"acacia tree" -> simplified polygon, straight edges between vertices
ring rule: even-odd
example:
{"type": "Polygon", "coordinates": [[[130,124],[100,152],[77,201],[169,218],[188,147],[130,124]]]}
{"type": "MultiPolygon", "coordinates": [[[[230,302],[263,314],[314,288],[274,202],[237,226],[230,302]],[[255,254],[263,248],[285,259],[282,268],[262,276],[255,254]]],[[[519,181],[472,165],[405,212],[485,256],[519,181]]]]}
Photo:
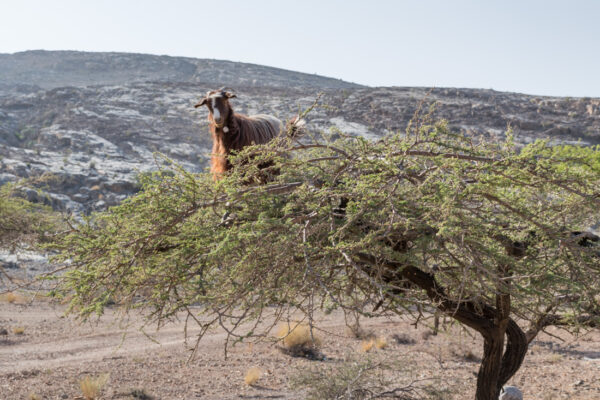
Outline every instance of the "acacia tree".
{"type": "Polygon", "coordinates": [[[32,203],[19,196],[20,185],[11,183],[0,186],[0,248],[13,250],[19,247],[30,246],[48,239],[49,234],[56,231],[60,224],[60,219],[57,213],[53,213],[50,207],[40,204],[32,203]]]}
{"type": "MultiPolygon", "coordinates": [[[[49,206],[30,202],[20,196],[20,190],[26,181],[16,183],[10,183],[0,186],[0,249],[12,251],[27,249],[39,248],[40,244],[49,240],[53,234],[61,230],[62,222],[60,215],[52,210],[49,206]]],[[[22,282],[18,284],[14,282],[14,277],[6,271],[0,262],[0,291],[8,291],[20,286],[28,285],[22,282]]]]}
{"type": "Polygon", "coordinates": [[[450,132],[445,124],[416,119],[407,132],[373,142],[354,137],[342,137],[334,142],[319,138],[297,142],[286,139],[265,146],[248,148],[234,159],[234,171],[216,184],[205,174],[191,174],[169,162],[156,173],[143,178],[143,191],[105,213],[97,214],[54,243],[73,268],[61,278],[60,295],[70,294],[72,308],[83,316],[102,311],[105,305],[116,299],[127,309],[141,309],[150,321],[161,321],[183,311],[202,328],[198,340],[209,327],[219,324],[228,331],[228,341],[266,334],[273,321],[299,311],[310,321],[315,310],[340,308],[372,315],[377,312],[393,312],[420,318],[419,310],[435,308],[480,333],[484,340],[483,357],[478,375],[476,400],[496,400],[502,386],[516,373],[524,359],[529,341],[549,324],[578,329],[598,322],[599,266],[595,235],[584,231],[600,218],[600,149],[574,146],[552,146],[541,140],[518,150],[508,134],[507,141],[474,140],[450,132]],[[256,167],[275,160],[270,184],[252,185],[270,171],[256,167]]]}

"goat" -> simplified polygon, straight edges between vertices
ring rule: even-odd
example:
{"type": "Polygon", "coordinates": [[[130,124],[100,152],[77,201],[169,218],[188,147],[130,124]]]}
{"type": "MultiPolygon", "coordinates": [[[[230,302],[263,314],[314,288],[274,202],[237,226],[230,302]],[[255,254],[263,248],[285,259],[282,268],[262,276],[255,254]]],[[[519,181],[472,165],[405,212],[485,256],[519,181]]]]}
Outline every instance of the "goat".
{"type": "MultiPolygon", "coordinates": [[[[230,170],[232,166],[228,159],[229,154],[233,151],[241,151],[244,147],[256,144],[265,144],[281,134],[284,124],[277,118],[270,115],[261,114],[250,116],[234,113],[229,100],[237,97],[233,93],[220,89],[207,92],[204,98],[193,106],[197,108],[206,105],[209,111],[208,119],[213,141],[211,164],[211,171],[215,181],[221,178],[223,174],[230,170]]],[[[286,129],[291,135],[295,135],[305,123],[297,115],[286,125],[286,129]]]]}

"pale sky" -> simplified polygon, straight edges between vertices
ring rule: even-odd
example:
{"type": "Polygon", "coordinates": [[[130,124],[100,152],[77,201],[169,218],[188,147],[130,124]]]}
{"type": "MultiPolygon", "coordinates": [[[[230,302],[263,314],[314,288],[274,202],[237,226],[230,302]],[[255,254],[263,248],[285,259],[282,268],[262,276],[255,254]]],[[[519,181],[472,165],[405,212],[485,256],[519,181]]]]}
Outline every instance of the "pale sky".
{"type": "Polygon", "coordinates": [[[297,1],[275,0],[193,0],[0,0],[0,54],[34,49],[132,52],[240,61],[323,75],[372,86],[471,87],[544,95],[600,97],[600,0],[388,0],[305,0],[297,1]]]}

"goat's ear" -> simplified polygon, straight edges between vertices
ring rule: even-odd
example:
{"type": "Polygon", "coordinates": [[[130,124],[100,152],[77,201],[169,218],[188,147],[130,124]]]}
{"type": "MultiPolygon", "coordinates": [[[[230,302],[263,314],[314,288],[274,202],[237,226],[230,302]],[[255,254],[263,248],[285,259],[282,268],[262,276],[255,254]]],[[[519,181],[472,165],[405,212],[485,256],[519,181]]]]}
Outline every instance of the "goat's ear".
{"type": "Polygon", "coordinates": [[[225,96],[229,99],[238,97],[236,95],[230,92],[225,92],[225,96]]]}
{"type": "Polygon", "coordinates": [[[205,105],[207,100],[205,99],[207,98],[203,98],[200,102],[194,105],[195,108],[201,107],[201,106],[205,105]]]}

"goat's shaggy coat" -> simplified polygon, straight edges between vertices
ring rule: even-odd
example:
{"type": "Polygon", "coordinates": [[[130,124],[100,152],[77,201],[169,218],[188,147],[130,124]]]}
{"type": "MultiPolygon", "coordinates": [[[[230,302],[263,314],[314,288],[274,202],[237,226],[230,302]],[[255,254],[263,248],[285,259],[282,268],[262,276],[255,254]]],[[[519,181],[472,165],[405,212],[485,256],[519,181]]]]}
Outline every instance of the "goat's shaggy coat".
{"type": "MultiPolygon", "coordinates": [[[[229,102],[235,95],[222,91],[210,91],[195,107],[206,105],[209,109],[208,121],[213,140],[211,162],[211,171],[215,180],[219,179],[221,175],[232,168],[227,156],[233,151],[241,151],[244,147],[256,144],[264,144],[270,141],[281,133],[283,129],[283,123],[275,117],[263,114],[248,116],[234,113],[229,102]],[[216,116],[220,117],[215,120],[216,116]]],[[[294,132],[301,125],[296,117],[289,125],[294,132]]]]}

